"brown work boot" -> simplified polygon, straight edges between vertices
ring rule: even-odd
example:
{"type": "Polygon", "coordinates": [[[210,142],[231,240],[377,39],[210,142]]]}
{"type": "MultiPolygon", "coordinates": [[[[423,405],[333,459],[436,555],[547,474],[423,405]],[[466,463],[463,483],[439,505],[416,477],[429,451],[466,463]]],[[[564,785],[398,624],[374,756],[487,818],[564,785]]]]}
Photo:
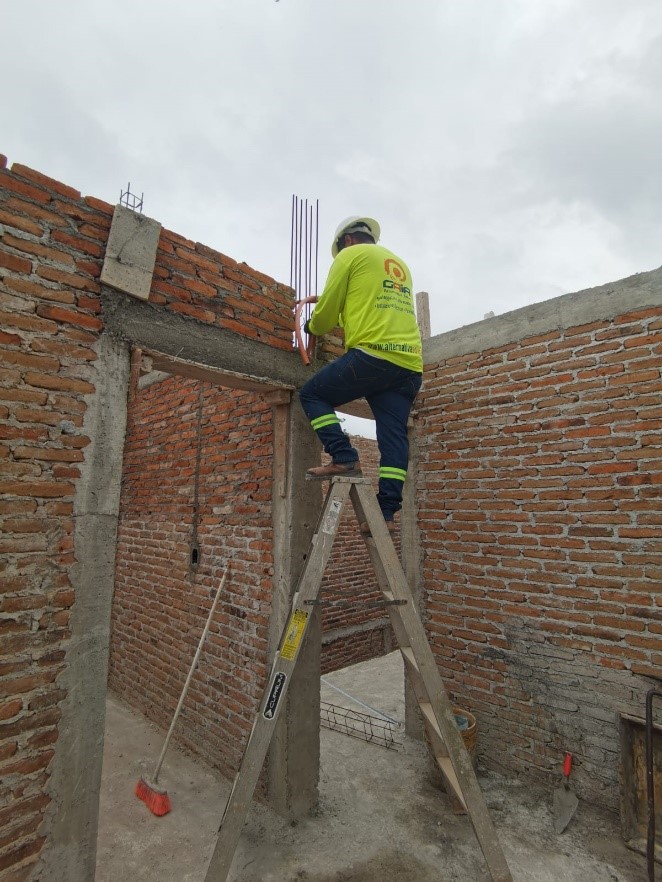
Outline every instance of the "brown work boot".
{"type": "Polygon", "coordinates": [[[337,476],[356,477],[361,477],[362,473],[359,460],[356,460],[350,463],[335,463],[332,461],[325,465],[308,469],[306,475],[306,480],[326,480],[337,476]]]}
{"type": "MultiPolygon", "coordinates": [[[[371,531],[368,522],[361,522],[359,527],[361,534],[366,535],[371,535],[371,531]]],[[[395,522],[392,520],[388,520],[390,521],[385,521],[385,524],[389,533],[394,535],[396,528],[395,522]]]]}

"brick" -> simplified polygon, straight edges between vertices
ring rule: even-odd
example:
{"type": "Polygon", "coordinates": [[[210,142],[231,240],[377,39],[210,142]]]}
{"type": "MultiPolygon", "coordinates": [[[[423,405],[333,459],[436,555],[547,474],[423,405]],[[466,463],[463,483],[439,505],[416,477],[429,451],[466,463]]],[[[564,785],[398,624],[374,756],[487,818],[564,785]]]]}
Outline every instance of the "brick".
{"type": "Polygon", "coordinates": [[[109,226],[100,225],[98,219],[95,219],[97,223],[88,222],[79,226],[79,233],[87,238],[95,239],[105,245],[107,242],[109,230],[109,226]]]}
{"type": "Polygon", "coordinates": [[[86,196],[84,199],[85,204],[89,206],[96,211],[101,212],[109,216],[108,223],[110,225],[110,219],[113,215],[115,206],[105,201],[95,197],[86,196]]]}
{"type": "MultiPolygon", "coordinates": [[[[4,282],[7,287],[22,294],[28,294],[45,300],[66,303],[73,303],[75,300],[74,295],[70,292],[41,285],[32,280],[5,277],[4,282]]],[[[29,304],[33,312],[35,308],[34,304],[29,304]]]]}
{"type": "Polygon", "coordinates": [[[8,227],[28,233],[39,237],[43,235],[43,230],[41,226],[33,221],[4,210],[0,206],[0,223],[8,227]]]}
{"type": "Polygon", "coordinates": [[[9,555],[13,554],[39,551],[43,551],[47,549],[47,537],[43,535],[30,535],[22,536],[0,537],[0,553],[9,555]]]}
{"type": "Polygon", "coordinates": [[[47,334],[54,334],[57,330],[57,325],[53,322],[38,318],[32,315],[24,315],[21,313],[0,311],[0,324],[6,328],[17,328],[23,331],[42,331],[47,334]]]}
{"type": "Polygon", "coordinates": [[[53,339],[48,338],[46,339],[36,339],[31,344],[31,349],[36,352],[46,352],[63,356],[67,356],[68,360],[89,361],[93,361],[97,359],[97,353],[92,349],[88,347],[78,346],[73,345],[65,340],[53,339]]]}
{"type": "Polygon", "coordinates": [[[0,720],[7,720],[12,718],[21,712],[23,705],[22,699],[14,699],[13,700],[5,701],[0,705],[0,720]]]}
{"type": "Polygon", "coordinates": [[[56,497],[73,496],[74,492],[73,485],[63,482],[35,481],[3,481],[0,481],[0,494],[4,494],[12,496],[21,497],[49,498],[56,497]]]}
{"type": "Polygon", "coordinates": [[[32,272],[32,262],[25,258],[4,251],[0,251],[0,268],[4,268],[16,273],[29,274],[32,272]]]}
{"type": "MultiPolygon", "coordinates": [[[[79,416],[75,415],[75,419],[71,419],[72,415],[43,408],[38,409],[32,409],[20,407],[15,410],[15,417],[18,422],[33,423],[39,423],[53,426],[57,426],[64,420],[68,420],[72,422],[76,425],[82,425],[82,420],[79,416]]],[[[36,395],[43,393],[33,393],[36,395]]]]}
{"type": "Polygon", "coordinates": [[[212,311],[191,304],[183,303],[175,303],[168,306],[172,311],[181,314],[197,319],[208,324],[214,323],[215,315],[212,311]]]}
{"type": "Polygon", "coordinates": [[[8,210],[32,217],[56,227],[68,227],[68,220],[55,212],[44,208],[42,205],[35,205],[35,204],[16,197],[12,197],[5,202],[5,206],[8,210]]]}
{"type": "Polygon", "coordinates": [[[47,265],[42,264],[37,267],[36,272],[38,276],[47,280],[55,282],[67,288],[72,288],[76,290],[86,290],[98,293],[99,289],[98,283],[82,277],[78,274],[58,269],[47,265]]]}
{"type": "Polygon", "coordinates": [[[80,192],[62,183],[28,167],[20,164],[12,164],[12,173],[21,177],[32,181],[41,187],[65,197],[78,201],[81,197],[80,192]]]}
{"type": "Polygon", "coordinates": [[[95,241],[90,241],[89,239],[82,236],[59,230],[53,230],[50,237],[52,241],[65,246],[74,251],[98,258],[103,258],[105,251],[101,244],[95,241]]]}
{"type": "Polygon", "coordinates": [[[28,199],[45,204],[51,202],[51,195],[42,188],[19,179],[9,172],[4,171],[0,173],[0,189],[5,189],[28,199]]]}
{"type": "Polygon", "coordinates": [[[45,841],[43,836],[23,844],[3,854],[0,854],[0,872],[15,866],[33,856],[39,854],[45,841]]]}
{"type": "Polygon", "coordinates": [[[53,376],[34,372],[28,372],[25,376],[25,382],[29,385],[34,387],[55,390],[74,392],[85,394],[89,394],[95,391],[94,386],[86,381],[57,376],[53,376]]]}
{"type": "Polygon", "coordinates": [[[53,357],[10,350],[0,349],[0,362],[15,365],[22,368],[30,368],[34,370],[56,371],[60,368],[60,363],[58,359],[53,357]]]}
{"type": "Polygon", "coordinates": [[[0,330],[0,345],[5,346],[18,346],[22,343],[22,338],[15,334],[11,334],[4,331],[0,330]]]}
{"type": "Polygon", "coordinates": [[[54,461],[79,462],[83,460],[83,454],[78,450],[68,450],[56,448],[36,447],[29,447],[17,446],[14,451],[14,456],[18,459],[27,459],[40,461],[54,461]]]}
{"type": "Polygon", "coordinates": [[[59,307],[47,305],[37,306],[37,314],[44,318],[63,323],[73,325],[90,330],[100,330],[103,326],[101,320],[93,316],[59,307]]]}

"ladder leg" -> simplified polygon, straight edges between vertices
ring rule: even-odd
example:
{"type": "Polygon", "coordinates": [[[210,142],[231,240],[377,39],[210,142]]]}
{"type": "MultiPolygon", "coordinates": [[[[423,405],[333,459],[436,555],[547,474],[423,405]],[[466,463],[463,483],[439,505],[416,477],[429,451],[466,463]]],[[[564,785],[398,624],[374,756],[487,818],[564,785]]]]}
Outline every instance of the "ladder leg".
{"type": "Polygon", "coordinates": [[[313,607],[308,603],[317,598],[345,502],[349,496],[350,482],[334,481],[330,486],[322,514],[298,588],[293,598],[289,619],[283,632],[257,717],[255,721],[221,821],[215,846],[204,882],[226,882],[241,832],[275,728],[276,722],[283,706],[293,671],[306,633],[313,607]]]}
{"type": "Polygon", "coordinates": [[[390,607],[392,618],[399,620],[395,631],[404,657],[418,698],[423,689],[430,701],[421,703],[421,709],[429,724],[433,725],[448,754],[449,767],[446,777],[464,803],[489,870],[493,882],[512,882],[512,878],[469,756],[457,727],[452,707],[440,675],[422,623],[415,608],[411,592],[373,492],[366,485],[356,484],[351,489],[351,499],[358,519],[368,523],[372,538],[365,542],[383,591],[388,598],[405,604],[390,607]]]}

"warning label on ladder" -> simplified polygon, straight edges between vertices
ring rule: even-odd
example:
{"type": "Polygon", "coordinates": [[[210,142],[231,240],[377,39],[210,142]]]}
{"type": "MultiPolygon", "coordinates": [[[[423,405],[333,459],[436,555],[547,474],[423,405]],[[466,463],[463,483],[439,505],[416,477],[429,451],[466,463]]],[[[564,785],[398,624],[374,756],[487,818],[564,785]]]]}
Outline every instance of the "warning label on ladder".
{"type": "Polygon", "coordinates": [[[302,610],[295,609],[292,614],[286,630],[286,634],[280,654],[282,658],[289,660],[294,660],[301,641],[308,617],[308,613],[302,610]]]}

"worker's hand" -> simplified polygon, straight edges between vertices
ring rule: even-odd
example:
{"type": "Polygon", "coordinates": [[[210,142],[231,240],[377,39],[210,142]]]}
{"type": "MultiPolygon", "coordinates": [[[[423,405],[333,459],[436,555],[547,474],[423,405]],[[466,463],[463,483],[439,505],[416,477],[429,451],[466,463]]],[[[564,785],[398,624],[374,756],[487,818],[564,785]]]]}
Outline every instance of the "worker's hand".
{"type": "Polygon", "coordinates": [[[313,333],[310,329],[309,324],[310,320],[307,320],[304,325],[303,329],[306,334],[312,335],[313,333]]]}

